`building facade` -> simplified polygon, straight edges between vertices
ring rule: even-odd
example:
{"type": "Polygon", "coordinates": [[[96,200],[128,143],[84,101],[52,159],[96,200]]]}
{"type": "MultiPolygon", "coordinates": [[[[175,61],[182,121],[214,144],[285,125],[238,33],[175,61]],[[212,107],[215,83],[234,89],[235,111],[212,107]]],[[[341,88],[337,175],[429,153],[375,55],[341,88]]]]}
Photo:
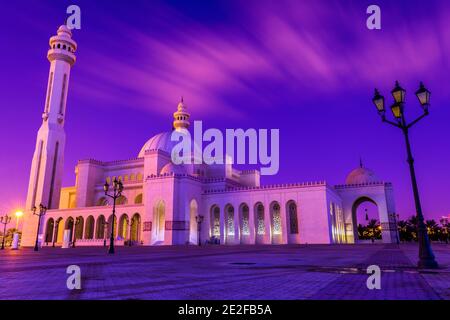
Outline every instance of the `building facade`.
{"type": "MultiPolygon", "coordinates": [[[[147,245],[178,245],[195,244],[199,241],[229,245],[250,244],[353,243],[357,241],[356,210],[361,203],[368,201],[377,205],[381,224],[383,242],[398,242],[392,185],[378,180],[370,170],[361,166],[352,171],[343,185],[331,185],[325,182],[312,182],[291,184],[261,185],[259,170],[241,171],[228,164],[191,164],[175,165],[171,160],[171,151],[176,142],[171,141],[171,131],[157,134],[148,140],[134,159],[105,162],[91,159],[79,161],[75,170],[76,186],[61,188],[65,139],[64,124],[70,69],[74,65],[77,46],[69,29],[62,25],[55,36],[51,38],[48,56],[50,63],[50,73],[42,123],[37,135],[36,147],[32,162],[23,232],[22,246],[33,246],[37,234],[41,245],[61,246],[65,232],[69,234],[71,241],[76,240],[77,245],[103,245],[113,231],[116,244],[147,245]],[[105,196],[103,188],[105,181],[110,183],[116,179],[122,181],[124,188],[122,195],[117,201],[116,214],[113,219],[110,199],[105,196]],[[31,208],[41,204],[49,208],[38,229],[38,217],[32,214],[31,208]],[[203,223],[197,224],[197,216],[203,216],[203,223]]],[[[190,114],[182,100],[173,116],[173,130],[189,129],[190,114]]]]}

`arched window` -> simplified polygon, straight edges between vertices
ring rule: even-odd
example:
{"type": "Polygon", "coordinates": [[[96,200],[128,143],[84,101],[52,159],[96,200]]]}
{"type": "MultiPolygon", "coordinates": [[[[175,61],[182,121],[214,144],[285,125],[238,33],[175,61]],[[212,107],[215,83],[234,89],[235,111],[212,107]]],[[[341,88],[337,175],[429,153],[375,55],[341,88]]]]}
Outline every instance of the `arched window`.
{"type": "Polygon", "coordinates": [[[280,210],[280,206],[278,202],[273,202],[271,205],[271,222],[272,234],[275,235],[279,235],[282,233],[281,218],[280,210]]]}
{"type": "Polygon", "coordinates": [[[97,202],[97,206],[105,206],[109,205],[109,203],[106,197],[101,197],[97,202]]]}
{"type": "Polygon", "coordinates": [[[297,207],[296,203],[294,201],[290,201],[287,206],[288,208],[289,224],[290,230],[290,234],[298,234],[298,224],[297,207]]]}
{"type": "Polygon", "coordinates": [[[143,202],[143,194],[141,193],[142,194],[138,194],[135,198],[135,199],[134,203],[137,204],[142,204],[143,202]]]}
{"type": "Polygon", "coordinates": [[[128,202],[126,197],[122,195],[121,196],[117,198],[116,203],[118,205],[126,205],[127,203],[128,202]]]}
{"type": "Polygon", "coordinates": [[[47,222],[46,231],[45,242],[49,243],[53,241],[54,222],[54,220],[53,218],[49,218],[47,222]]]}
{"type": "Polygon", "coordinates": [[[75,219],[75,239],[82,239],[83,237],[84,222],[84,218],[81,216],[80,216],[75,219]]]}

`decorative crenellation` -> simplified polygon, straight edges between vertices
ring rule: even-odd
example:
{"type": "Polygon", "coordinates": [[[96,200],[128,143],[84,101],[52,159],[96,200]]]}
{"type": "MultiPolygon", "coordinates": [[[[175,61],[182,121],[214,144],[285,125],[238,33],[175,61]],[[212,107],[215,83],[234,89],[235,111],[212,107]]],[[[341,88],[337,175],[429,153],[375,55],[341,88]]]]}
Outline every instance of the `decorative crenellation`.
{"type": "Polygon", "coordinates": [[[221,193],[229,192],[250,191],[258,191],[262,190],[281,189],[299,188],[316,187],[323,187],[328,185],[324,180],[319,182],[309,182],[289,184],[281,184],[265,185],[257,187],[258,186],[241,187],[222,189],[217,189],[205,190],[204,194],[208,194],[221,193]]]}
{"type": "Polygon", "coordinates": [[[86,163],[104,166],[108,166],[122,164],[133,161],[137,161],[142,162],[142,158],[132,158],[123,160],[106,161],[102,161],[94,159],[86,159],[80,160],[79,159],[78,164],[86,164],[86,163]]]}
{"type": "Polygon", "coordinates": [[[392,184],[393,183],[380,181],[381,182],[370,182],[362,184],[349,184],[335,185],[334,188],[337,189],[341,189],[354,188],[368,186],[392,186],[392,184]]]}

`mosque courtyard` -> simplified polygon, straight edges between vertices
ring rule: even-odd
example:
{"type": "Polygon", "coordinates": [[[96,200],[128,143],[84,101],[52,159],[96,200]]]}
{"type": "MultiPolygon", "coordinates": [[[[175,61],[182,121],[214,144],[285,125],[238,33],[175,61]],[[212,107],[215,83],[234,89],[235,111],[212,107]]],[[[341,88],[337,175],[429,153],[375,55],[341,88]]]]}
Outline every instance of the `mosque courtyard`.
{"type": "Polygon", "coordinates": [[[438,270],[417,270],[415,266],[418,247],[414,244],[391,245],[381,244],[355,245],[294,245],[272,246],[202,246],[116,247],[116,255],[108,255],[104,247],[43,248],[37,253],[30,248],[22,248],[18,251],[6,250],[0,251],[0,299],[128,299],[211,300],[219,299],[230,300],[259,299],[342,299],[450,299],[450,245],[432,244],[439,266],[438,270]],[[378,265],[381,269],[381,289],[369,290],[366,284],[368,278],[367,269],[368,265],[378,265]],[[69,276],[66,272],[69,265],[79,265],[81,274],[81,289],[68,290],[66,283],[69,276]]]}

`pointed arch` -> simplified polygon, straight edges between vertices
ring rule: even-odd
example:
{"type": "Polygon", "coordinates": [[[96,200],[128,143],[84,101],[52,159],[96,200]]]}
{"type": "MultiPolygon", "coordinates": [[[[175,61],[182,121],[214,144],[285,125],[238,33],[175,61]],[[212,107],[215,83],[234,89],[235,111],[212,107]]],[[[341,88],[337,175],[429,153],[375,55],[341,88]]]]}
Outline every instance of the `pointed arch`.
{"type": "Polygon", "coordinates": [[[126,214],[122,214],[119,220],[119,226],[118,233],[118,237],[123,238],[121,239],[126,240],[128,239],[127,235],[128,235],[129,222],[128,215],[126,214]]]}
{"type": "Polygon", "coordinates": [[[242,203],[239,207],[239,217],[240,237],[240,241],[242,244],[247,243],[249,242],[250,232],[250,222],[249,220],[250,216],[249,211],[249,207],[246,203],[242,203]]]}
{"type": "Polygon", "coordinates": [[[256,238],[256,244],[260,244],[264,243],[265,231],[265,212],[264,205],[260,202],[259,202],[255,204],[254,209],[255,232],[256,238]]]}
{"type": "Polygon", "coordinates": [[[81,239],[83,239],[84,222],[84,218],[82,216],[78,216],[75,220],[75,232],[74,230],[75,238],[76,240],[81,239]]]}
{"type": "Polygon", "coordinates": [[[210,235],[211,237],[215,237],[220,239],[221,234],[220,221],[220,209],[218,205],[212,205],[210,209],[210,235]]]}
{"type": "Polygon", "coordinates": [[[96,233],[95,238],[98,239],[103,239],[105,238],[106,220],[104,215],[99,215],[101,216],[98,216],[96,224],[96,233]]]}
{"type": "Polygon", "coordinates": [[[196,200],[197,199],[192,199],[189,204],[189,222],[190,220],[189,226],[190,224],[189,231],[189,243],[197,245],[198,241],[198,226],[196,218],[198,214],[198,204],[196,200]]]}
{"type": "Polygon", "coordinates": [[[271,243],[274,244],[281,244],[282,240],[282,225],[281,208],[279,202],[275,201],[273,201],[270,205],[271,230],[271,243]]]}
{"type": "Polygon", "coordinates": [[[137,204],[142,204],[143,202],[143,194],[141,193],[139,194],[135,197],[134,203],[137,204]]]}
{"type": "Polygon", "coordinates": [[[53,240],[54,224],[54,220],[53,218],[49,218],[47,221],[46,225],[45,240],[46,243],[51,243],[53,240]]]}
{"type": "Polygon", "coordinates": [[[94,229],[95,221],[93,216],[91,215],[89,215],[86,220],[85,232],[84,239],[93,239],[94,237],[94,229]]]}
{"type": "Polygon", "coordinates": [[[135,213],[132,218],[131,220],[130,233],[130,238],[133,244],[134,243],[138,243],[140,240],[140,231],[141,219],[139,213],[135,213]]]}
{"type": "Polygon", "coordinates": [[[154,227],[153,230],[153,243],[162,243],[164,242],[165,230],[165,204],[163,200],[159,200],[155,205],[154,207],[153,222],[154,227]]]}

